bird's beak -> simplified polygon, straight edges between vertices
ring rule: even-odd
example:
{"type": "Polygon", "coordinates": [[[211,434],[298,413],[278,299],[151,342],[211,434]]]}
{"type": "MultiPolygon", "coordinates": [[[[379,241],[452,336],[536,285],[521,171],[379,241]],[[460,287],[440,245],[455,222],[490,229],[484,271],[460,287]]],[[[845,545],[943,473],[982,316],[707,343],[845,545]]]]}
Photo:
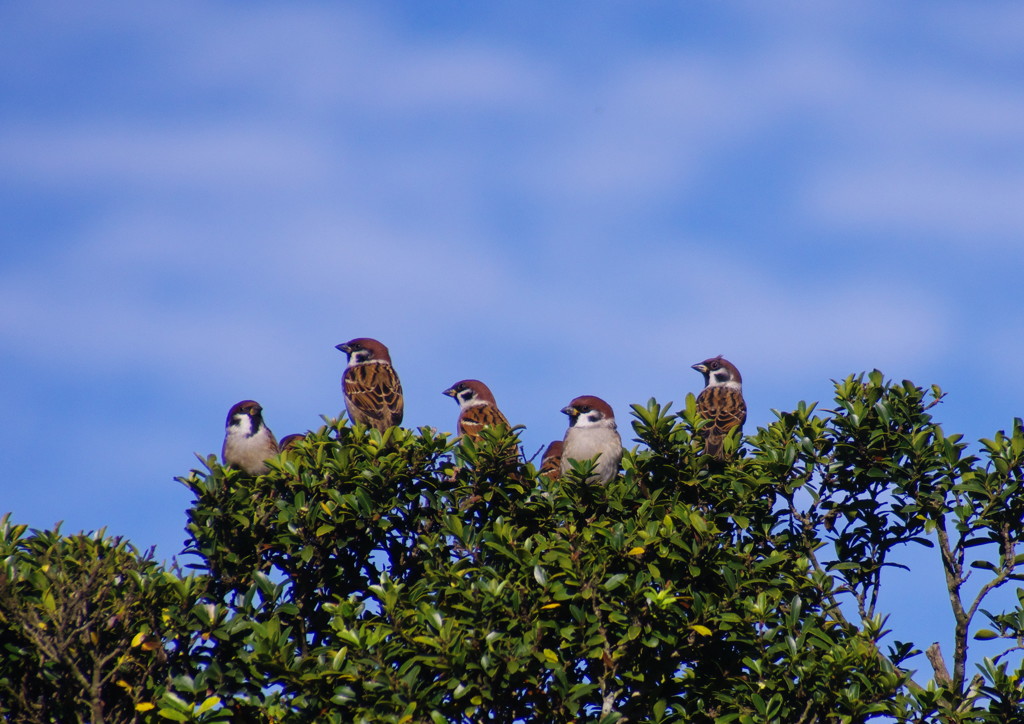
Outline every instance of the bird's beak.
{"type": "Polygon", "coordinates": [[[448,388],[441,393],[444,395],[449,396],[454,398],[456,395],[455,389],[453,388],[448,388]]]}
{"type": "Polygon", "coordinates": [[[705,374],[708,370],[704,364],[699,363],[692,365],[692,369],[693,369],[703,374],[705,374]]]}
{"type": "Polygon", "coordinates": [[[336,349],[345,353],[345,354],[349,354],[351,350],[347,344],[343,343],[335,346],[336,349]]]}
{"type": "Polygon", "coordinates": [[[578,411],[574,407],[570,405],[565,407],[561,409],[561,412],[569,416],[574,416],[578,414],[578,411]]]}

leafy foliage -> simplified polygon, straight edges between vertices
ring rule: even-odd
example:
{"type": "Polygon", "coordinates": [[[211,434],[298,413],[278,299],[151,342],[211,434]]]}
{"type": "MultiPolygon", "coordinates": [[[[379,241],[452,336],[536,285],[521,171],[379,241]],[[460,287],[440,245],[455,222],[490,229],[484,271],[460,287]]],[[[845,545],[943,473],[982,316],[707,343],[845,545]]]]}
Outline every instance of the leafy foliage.
{"type": "Polygon", "coordinates": [[[132,722],[141,720],[167,691],[170,673],[176,667],[187,668],[193,627],[187,613],[202,594],[198,580],[161,570],[153,561],[122,540],[96,535],[60,536],[59,530],[26,536],[26,527],[11,525],[6,515],[0,522],[0,648],[0,712],[6,722],[132,722]]]}
{"type": "MultiPolygon", "coordinates": [[[[206,469],[181,479],[196,496],[186,524],[195,575],[166,572],[117,541],[7,529],[0,640],[14,656],[0,668],[4,717],[14,722],[44,695],[21,696],[20,669],[49,672],[39,691],[80,671],[114,672],[99,696],[107,721],[123,720],[393,722],[862,722],[881,715],[897,721],[1007,722],[1022,719],[1020,650],[1024,649],[1024,592],[1013,610],[994,613],[980,607],[991,591],[1019,581],[1024,440],[1021,424],[982,443],[981,457],[969,454],[959,435],[946,435],[930,415],[942,392],[887,382],[876,372],[837,382],[835,408],[823,414],[802,403],[744,440],[727,440],[732,459],[724,465],[705,456],[693,396],[678,413],[654,401],[632,407],[638,445],[623,457],[624,474],[605,487],[586,484],[589,463],[552,482],[518,459],[516,430],[485,429],[479,441],[455,441],[430,429],[378,431],[333,420],[270,462],[271,473],[254,479],[206,460],[206,469]],[[895,641],[883,652],[884,617],[877,609],[883,575],[906,545],[927,547],[941,559],[956,624],[952,674],[937,649],[929,650],[935,678],[920,684],[905,666],[915,646],[895,641]],[[117,655],[100,663],[55,660],[32,628],[74,609],[73,600],[46,599],[56,582],[80,588],[98,622],[110,615],[103,607],[136,595],[121,625],[97,634],[117,655]],[[969,636],[1005,642],[1005,650],[967,679],[967,645],[969,636]],[[147,658],[134,641],[160,639],[147,658]],[[26,603],[36,620],[14,612],[26,603]]],[[[98,721],[94,700],[82,695],[36,721],[98,721]]]]}

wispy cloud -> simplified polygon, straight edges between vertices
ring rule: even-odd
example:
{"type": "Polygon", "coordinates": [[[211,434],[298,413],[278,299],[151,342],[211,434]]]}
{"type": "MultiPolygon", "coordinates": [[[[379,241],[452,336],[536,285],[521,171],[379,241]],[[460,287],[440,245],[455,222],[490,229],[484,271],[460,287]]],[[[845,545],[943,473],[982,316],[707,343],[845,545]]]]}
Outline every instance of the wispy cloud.
{"type": "Polygon", "coordinates": [[[328,163],[309,139],[256,124],[242,118],[227,122],[210,122],[200,119],[183,125],[138,121],[129,124],[113,119],[81,123],[6,125],[0,145],[0,165],[12,173],[17,173],[21,184],[47,190],[87,189],[91,193],[126,194],[128,203],[142,194],[172,194],[181,192],[229,197],[256,189],[269,193],[325,181],[328,163]]]}

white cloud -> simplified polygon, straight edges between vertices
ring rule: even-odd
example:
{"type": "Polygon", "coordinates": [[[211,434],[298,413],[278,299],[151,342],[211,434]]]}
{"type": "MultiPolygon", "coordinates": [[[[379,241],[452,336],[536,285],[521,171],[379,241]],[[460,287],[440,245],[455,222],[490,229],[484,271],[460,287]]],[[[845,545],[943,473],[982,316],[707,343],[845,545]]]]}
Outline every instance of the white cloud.
{"type": "Polygon", "coordinates": [[[773,269],[761,270],[731,252],[728,243],[708,240],[673,251],[663,249],[639,254],[620,283],[630,298],[632,322],[621,325],[650,350],[657,350],[646,363],[656,369],[687,365],[720,353],[730,358],[754,360],[766,376],[783,378],[813,373],[828,375],[876,366],[908,367],[942,354],[952,337],[949,304],[916,282],[895,283],[883,273],[870,277],[836,272],[832,277],[780,277],[773,269]]]}
{"type": "Polygon", "coordinates": [[[300,135],[251,124],[244,120],[239,123],[210,124],[202,120],[176,124],[114,121],[17,126],[7,125],[0,141],[0,166],[18,177],[21,183],[67,189],[114,190],[133,195],[143,192],[169,193],[177,190],[230,196],[257,186],[265,191],[324,181],[328,164],[311,140],[300,135]]]}
{"type": "Polygon", "coordinates": [[[805,201],[808,211],[827,223],[889,235],[909,233],[911,240],[924,245],[955,243],[966,250],[997,247],[1020,251],[1020,230],[1024,225],[1024,210],[1019,203],[1024,194],[1024,171],[1018,169],[986,170],[955,164],[940,164],[923,159],[915,165],[874,158],[862,163],[831,169],[809,191],[805,201]]]}
{"type": "Polygon", "coordinates": [[[547,66],[517,48],[499,43],[486,44],[471,36],[421,40],[413,33],[404,33],[381,14],[349,6],[309,8],[268,6],[241,16],[233,10],[202,8],[207,21],[200,24],[181,17],[179,31],[189,39],[189,54],[177,68],[181,73],[176,82],[205,89],[223,89],[231,100],[248,90],[252,99],[264,98],[284,104],[283,112],[363,114],[395,117],[492,111],[518,112],[525,106],[545,99],[548,92],[547,66]]]}
{"type": "MultiPolygon", "coordinates": [[[[154,17],[128,13],[126,23],[151,41],[153,56],[176,58],[155,97],[160,103],[181,96],[174,117],[161,121],[123,97],[105,117],[96,107],[86,121],[8,124],[0,138],[0,164],[27,181],[64,187],[96,183],[161,192],[176,189],[230,199],[248,193],[259,206],[272,194],[307,195],[311,203],[356,198],[382,213],[411,211],[429,224],[480,213],[481,189],[519,193],[555,234],[574,224],[586,234],[588,213],[596,226],[612,217],[671,202],[745,170],[737,150],[759,151],[781,143],[803,150],[796,175],[793,212],[835,231],[857,224],[888,225],[924,232],[999,233],[1020,224],[1012,200],[1021,183],[1017,162],[1004,160],[1020,146],[1024,101],[1008,78],[950,74],[949,69],[897,60],[893,53],[870,53],[863,45],[882,6],[841,14],[791,11],[789,19],[733,55],[704,45],[691,49],[634,47],[588,76],[570,72],[554,51],[527,52],[510,41],[486,45],[472,38],[425,38],[399,30],[382,15],[359,10],[270,8],[243,14],[195,6],[187,12],[162,10],[154,17]],[[790,124],[814,130],[808,139],[785,135],[790,124]]],[[[957,15],[930,15],[932,28],[955,41],[957,15]]],[[[95,17],[86,27],[99,32],[95,17]]],[[[287,213],[303,214],[298,203],[287,213]]],[[[980,32],[973,22],[963,32],[980,32]]]]}

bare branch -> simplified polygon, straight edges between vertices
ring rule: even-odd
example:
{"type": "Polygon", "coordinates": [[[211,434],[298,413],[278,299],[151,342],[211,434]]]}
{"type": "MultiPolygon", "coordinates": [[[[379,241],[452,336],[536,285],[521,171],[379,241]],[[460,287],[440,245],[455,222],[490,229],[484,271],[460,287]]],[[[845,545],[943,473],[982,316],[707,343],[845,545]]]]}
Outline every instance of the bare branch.
{"type": "Polygon", "coordinates": [[[949,686],[952,682],[948,669],[946,665],[938,642],[935,642],[927,648],[925,653],[931,664],[935,675],[935,679],[937,683],[943,686],[949,686]]]}

